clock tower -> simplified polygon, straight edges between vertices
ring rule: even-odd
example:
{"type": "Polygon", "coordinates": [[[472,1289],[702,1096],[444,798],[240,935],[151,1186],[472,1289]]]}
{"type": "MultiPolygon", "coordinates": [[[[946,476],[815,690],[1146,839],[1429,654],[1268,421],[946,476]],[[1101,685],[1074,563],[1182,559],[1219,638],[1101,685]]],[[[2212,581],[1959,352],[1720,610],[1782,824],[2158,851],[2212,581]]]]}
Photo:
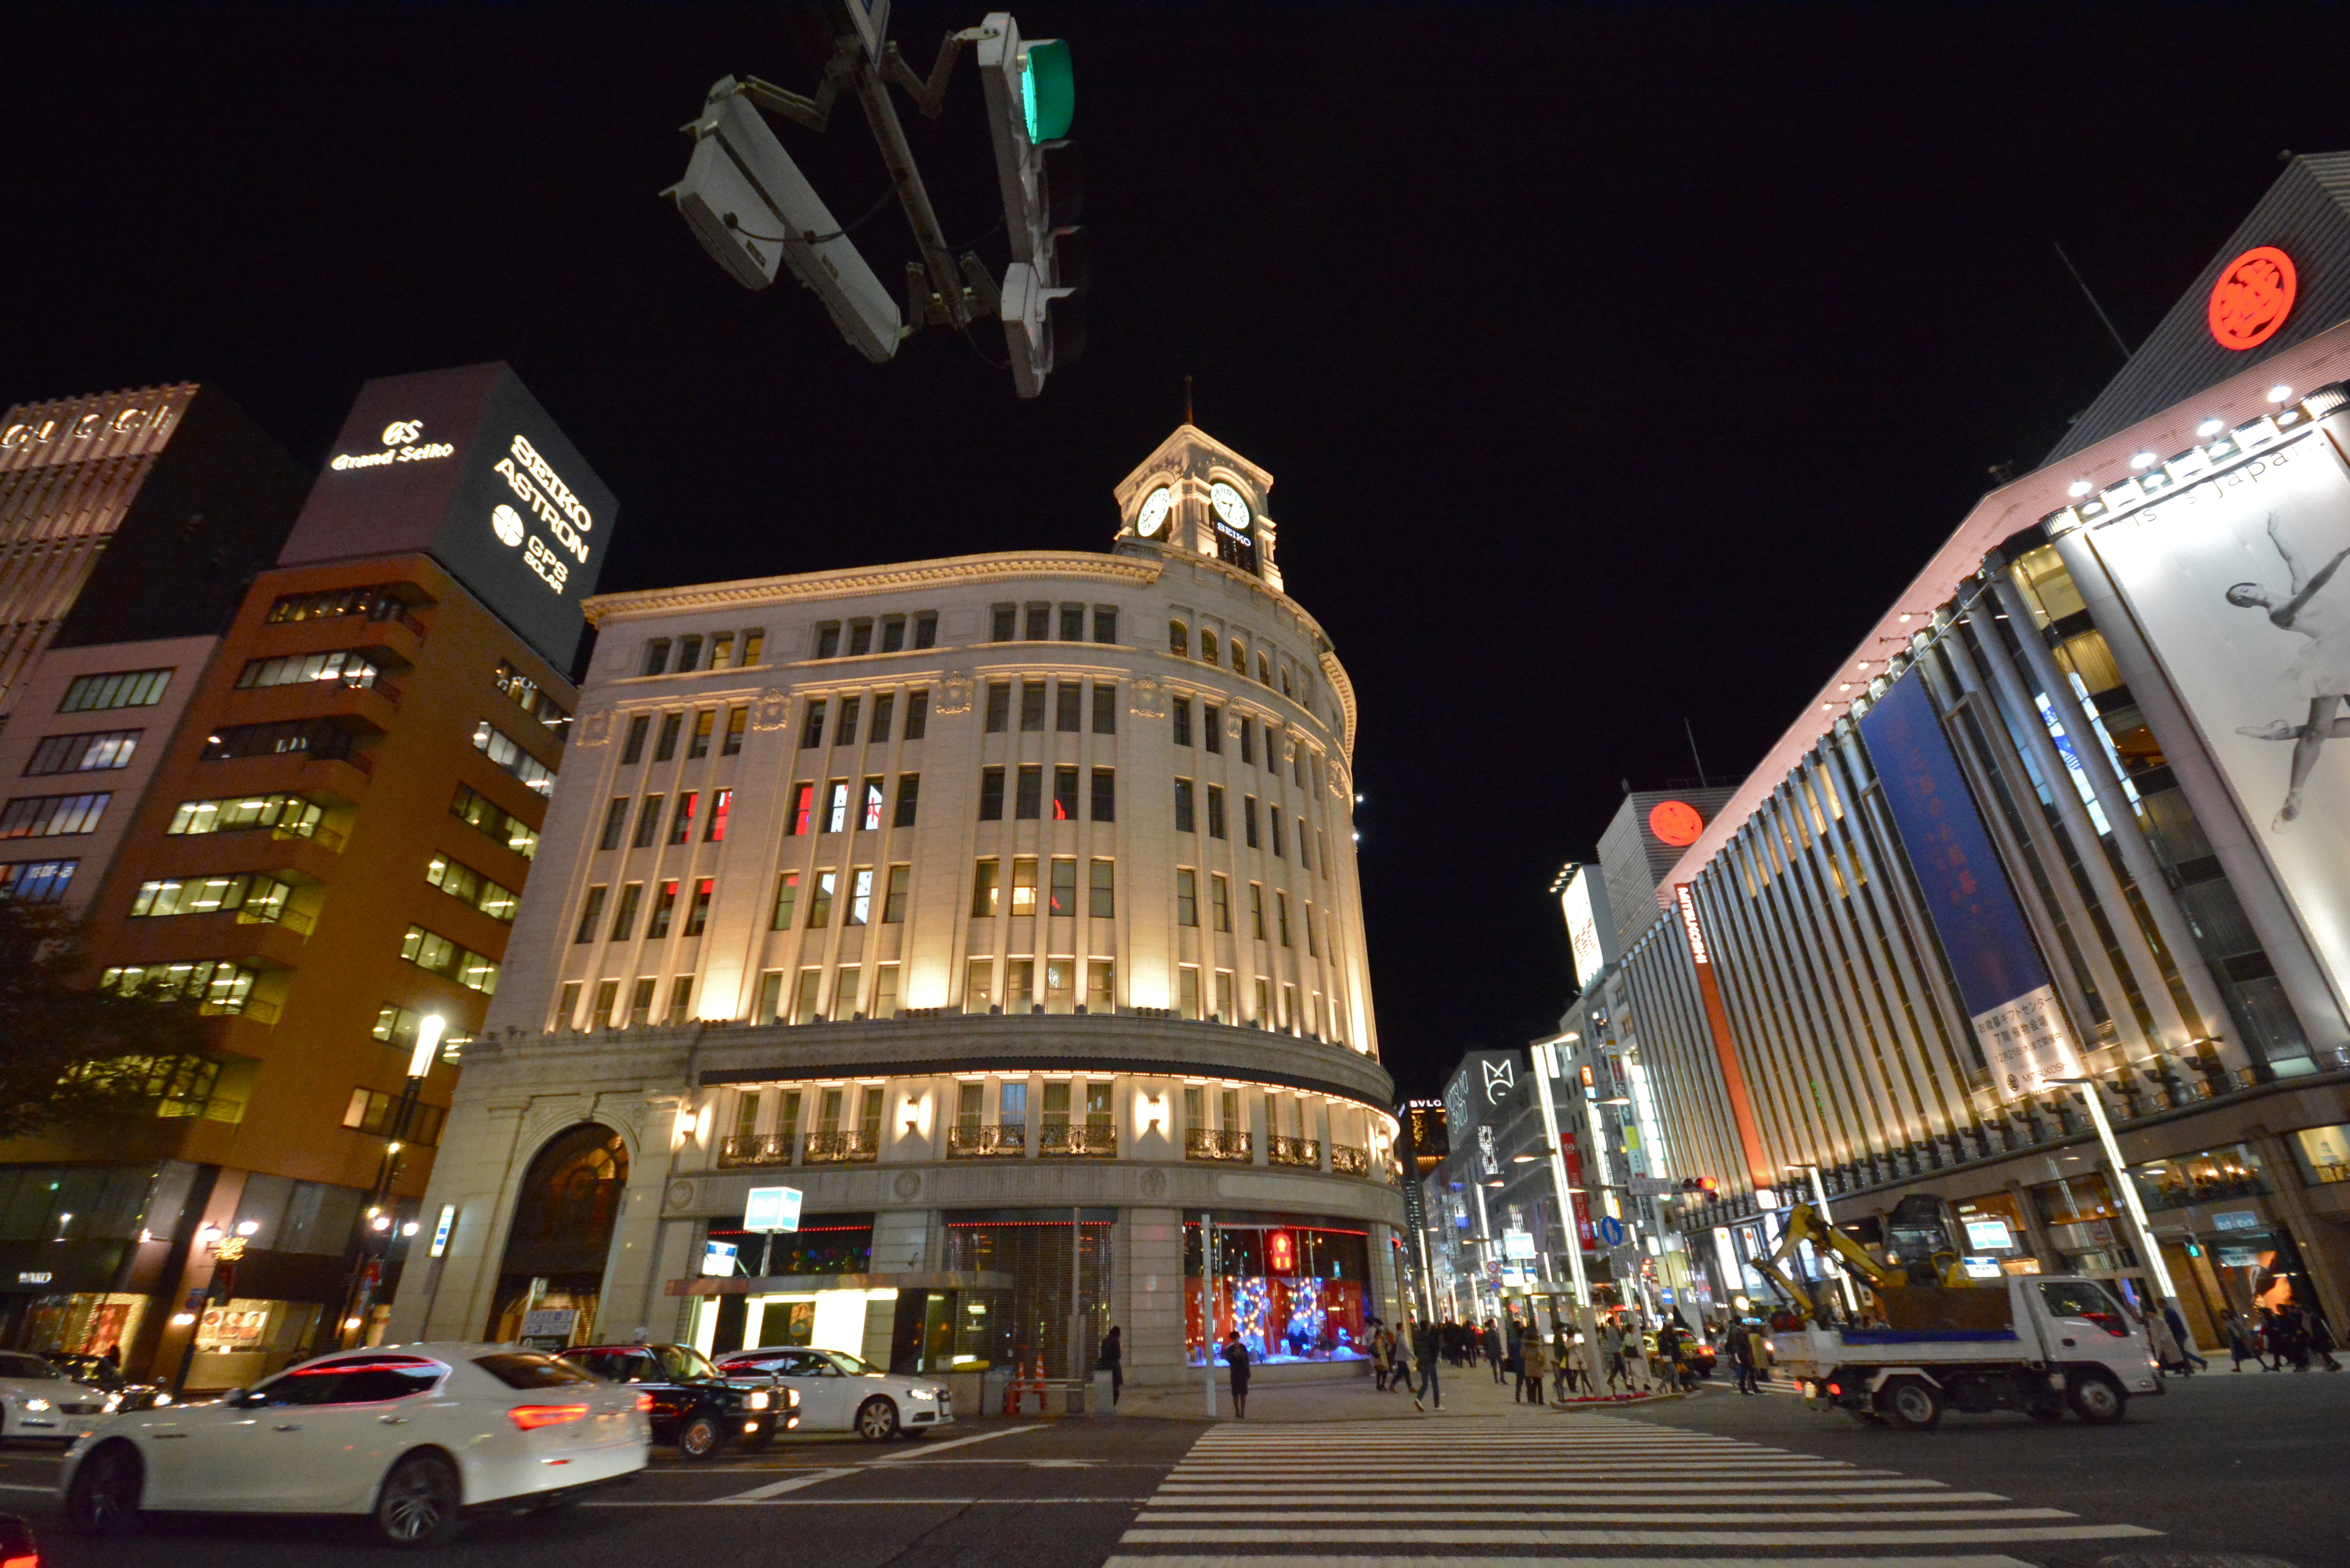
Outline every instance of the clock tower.
{"type": "Polygon", "coordinates": [[[1276,526],[1265,510],[1273,478],[1269,473],[1188,421],[1179,426],[1115,491],[1121,519],[1118,545],[1143,545],[1218,560],[1281,591],[1284,583],[1275,558],[1276,526]]]}

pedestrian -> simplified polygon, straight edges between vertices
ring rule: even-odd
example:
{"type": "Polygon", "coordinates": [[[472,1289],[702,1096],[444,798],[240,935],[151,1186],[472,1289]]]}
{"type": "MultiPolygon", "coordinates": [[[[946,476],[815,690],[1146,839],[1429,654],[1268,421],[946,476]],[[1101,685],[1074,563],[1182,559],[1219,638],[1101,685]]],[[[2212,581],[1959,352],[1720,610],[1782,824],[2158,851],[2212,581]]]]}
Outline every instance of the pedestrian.
{"type": "Polygon", "coordinates": [[[1600,1340],[1604,1379],[1610,1390],[1620,1381],[1629,1389],[1631,1380],[1625,1355],[1625,1337],[1623,1329],[1612,1315],[1602,1328],[1600,1340]]]}
{"type": "Polygon", "coordinates": [[[2283,1356],[2282,1349],[2282,1332],[2278,1316],[2272,1309],[2264,1306],[2257,1309],[2256,1328],[2264,1370],[2282,1371],[2283,1367],[2283,1356]]]}
{"type": "Polygon", "coordinates": [[[1745,1326],[1742,1331],[1746,1336],[1750,1366],[1750,1378],[1755,1392],[1759,1393],[1761,1383],[1768,1378],[1769,1347],[1762,1325],[1758,1322],[1745,1326]]]}
{"type": "Polygon", "coordinates": [[[2298,1373],[2310,1370],[2309,1344],[2303,1310],[2297,1305],[2288,1303],[2276,1314],[2272,1338],[2276,1345],[2280,1368],[2284,1361],[2290,1360],[2298,1373]]]}
{"type": "Polygon", "coordinates": [[[1503,1350],[1501,1334],[1492,1319],[1488,1318],[1484,1323],[1482,1336],[1482,1352],[1491,1371],[1492,1381],[1498,1385],[1503,1381],[1503,1350]]]}
{"type": "Polygon", "coordinates": [[[2324,1360],[2326,1370],[2336,1373],[2344,1369],[2334,1359],[2334,1352],[2339,1346],[2321,1309],[2311,1307],[2307,1312],[2305,1320],[2307,1343],[2311,1354],[2324,1360]]]}
{"type": "Polygon", "coordinates": [[[2176,1303],[2166,1300],[2161,1306],[2160,1314],[2178,1348],[2181,1359],[2181,1376],[2191,1375],[2191,1371],[2209,1371],[2209,1362],[2197,1354],[2196,1343],[2176,1303]]]}
{"type": "Polygon", "coordinates": [[[2234,1310],[2230,1309],[2222,1314],[2222,1329],[2232,1361],[2232,1370],[2241,1375],[2243,1361],[2249,1359],[2264,1366],[2256,1334],[2234,1310]]]}
{"type": "Polygon", "coordinates": [[[1415,1324],[1412,1334],[1411,1349],[1416,1362],[1419,1380],[1414,1388],[1415,1408],[1430,1407],[1441,1410],[1440,1387],[1438,1374],[1438,1365],[1440,1357],[1439,1337],[1434,1329],[1425,1324],[1415,1324]]]}
{"type": "Polygon", "coordinates": [[[1231,1394],[1236,1418],[1244,1419],[1250,1374],[1251,1356],[1236,1330],[1229,1334],[1222,1354],[1230,1367],[1231,1394]]]}
{"type": "Polygon", "coordinates": [[[2150,1352],[2159,1369],[2166,1373],[2185,1373],[2186,1364],[2182,1350],[2166,1315],[2161,1311],[2150,1311],[2146,1314],[2145,1324],[2150,1352]]]}
{"type": "Polygon", "coordinates": [[[109,1344],[101,1354],[100,1358],[109,1369],[119,1371],[120,1359],[119,1345],[115,1344],[109,1344]]]}
{"type": "Polygon", "coordinates": [[[1724,1346],[1735,1376],[1735,1390],[1742,1395],[1752,1395],[1759,1391],[1755,1384],[1752,1345],[1742,1324],[1732,1323],[1725,1334],[1724,1346]]]}
{"type": "Polygon", "coordinates": [[[1112,1377],[1114,1408],[1122,1396],[1122,1329],[1114,1324],[1109,1329],[1102,1343],[1097,1365],[1097,1368],[1109,1371],[1112,1377]]]}
{"type": "Polygon", "coordinates": [[[1370,1340],[1369,1352],[1375,1377],[1375,1392],[1386,1392],[1388,1385],[1390,1350],[1384,1327],[1374,1328],[1370,1340]]]}
{"type": "Polygon", "coordinates": [[[1548,1369],[1544,1348],[1540,1333],[1530,1325],[1521,1341],[1518,1387],[1529,1402],[1538,1407],[1545,1406],[1545,1380],[1548,1369]]]}

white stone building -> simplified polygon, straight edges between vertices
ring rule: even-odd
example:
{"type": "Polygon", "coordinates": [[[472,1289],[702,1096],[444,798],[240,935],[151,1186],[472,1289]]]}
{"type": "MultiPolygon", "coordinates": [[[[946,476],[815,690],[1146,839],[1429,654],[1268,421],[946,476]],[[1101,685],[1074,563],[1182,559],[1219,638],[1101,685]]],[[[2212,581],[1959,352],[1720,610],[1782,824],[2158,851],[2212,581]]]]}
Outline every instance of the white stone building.
{"type": "Polygon", "coordinates": [[[570,1314],[574,1340],[645,1335],[714,1347],[811,1341],[906,1369],[951,1373],[1024,1359],[1066,1377],[1120,1324],[1129,1377],[1166,1381],[1200,1356],[1203,1295],[1279,1366],[1336,1370],[1369,1317],[1396,1315],[1391,1083],[1378,1064],[1353,846],[1353,688],[1315,620],[1283,592],[1263,472],[1186,424],[1117,488],[1121,524],[1110,553],[1014,552],[601,597],[587,606],[600,639],[489,1023],[467,1059],[423,1216],[441,1236],[397,1298],[393,1337],[518,1334],[525,1310],[570,1314]],[[770,1239],[743,1231],[746,1192],[772,1185],[803,1192],[803,1229],[770,1239]],[[1204,1287],[1197,1226],[1211,1214],[1218,1262],[1204,1287]]]}

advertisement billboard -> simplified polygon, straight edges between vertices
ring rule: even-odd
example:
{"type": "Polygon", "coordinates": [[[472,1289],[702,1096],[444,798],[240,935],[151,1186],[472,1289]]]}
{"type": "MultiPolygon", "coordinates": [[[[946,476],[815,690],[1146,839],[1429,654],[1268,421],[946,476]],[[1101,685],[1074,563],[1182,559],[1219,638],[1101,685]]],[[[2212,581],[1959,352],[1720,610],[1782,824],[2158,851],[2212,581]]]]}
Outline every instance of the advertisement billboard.
{"type": "Polygon", "coordinates": [[[1604,919],[1605,894],[1596,866],[1576,866],[1561,892],[1562,907],[1568,932],[1578,987],[1587,989],[1610,960],[1608,938],[1613,936],[1613,927],[1604,919]]]}
{"type": "Polygon", "coordinates": [[[2037,1091],[2052,1079],[2077,1075],[2077,1056],[2035,940],[1968,787],[1922,678],[1898,680],[1863,714],[1858,726],[1924,903],[1973,1025],[1982,1066],[2009,1092],[2037,1091]]]}
{"type": "Polygon", "coordinates": [[[2095,530],[2089,541],[2140,628],[2261,846],[2317,953],[2337,981],[2350,973],[2350,471],[2330,431],[2322,430],[2095,530]]]}
{"type": "Polygon", "coordinates": [[[429,554],[560,670],[567,670],[584,625],[578,603],[594,589],[611,536],[618,502],[539,403],[504,363],[370,379],[361,389],[277,562],[283,566],[414,551],[429,554]]]}

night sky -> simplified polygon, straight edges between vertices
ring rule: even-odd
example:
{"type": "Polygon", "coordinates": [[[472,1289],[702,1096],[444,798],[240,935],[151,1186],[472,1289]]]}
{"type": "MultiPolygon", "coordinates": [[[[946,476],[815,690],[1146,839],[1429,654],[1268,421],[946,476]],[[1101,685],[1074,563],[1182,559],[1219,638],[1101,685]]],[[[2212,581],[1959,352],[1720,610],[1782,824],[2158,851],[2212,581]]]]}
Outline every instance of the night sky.
{"type": "MultiPolygon", "coordinates": [[[[1359,692],[1362,869],[1383,1054],[1405,1092],[1431,1092],[1461,1050],[1519,1044],[1552,1027],[1571,982],[1553,874],[1592,853],[1620,794],[1693,776],[1684,716],[1717,783],[1751,766],[2006,461],[2033,468],[2122,359],[2053,248],[2061,242],[2135,345],[2280,171],[2279,153],[2350,147],[2350,29],[2340,11],[2227,7],[1026,6],[1023,32],[1072,40],[1097,270],[1088,356],[1028,403],[963,340],[939,331],[868,367],[795,286],[747,294],[707,260],[659,192],[681,176],[704,88],[729,72],[812,89],[822,53],[790,5],[10,6],[1,11],[0,402],[190,379],[217,383],[307,463],[318,461],[362,379],[494,358],[510,360],[623,502],[604,588],[632,588],[997,549],[1107,547],[1117,524],[1109,490],[1180,420],[1188,372],[1202,427],[1270,470],[1287,587],[1328,630],[1359,692]]],[[[951,241],[978,240],[1001,216],[977,83],[967,62],[941,122],[902,112],[951,241]]],[[[885,188],[861,117],[845,104],[827,136],[778,131],[844,221],[885,188]]],[[[892,30],[920,67],[976,5],[900,4],[892,30]]],[[[894,204],[858,233],[885,280],[913,253],[894,204]]]]}

